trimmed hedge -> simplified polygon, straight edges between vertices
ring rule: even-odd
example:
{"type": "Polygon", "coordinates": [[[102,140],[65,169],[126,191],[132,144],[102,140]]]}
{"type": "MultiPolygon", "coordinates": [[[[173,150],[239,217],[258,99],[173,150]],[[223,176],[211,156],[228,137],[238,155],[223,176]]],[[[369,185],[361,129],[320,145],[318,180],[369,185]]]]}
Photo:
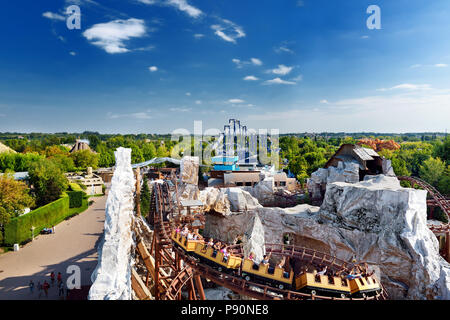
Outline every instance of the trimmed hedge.
{"type": "Polygon", "coordinates": [[[69,213],[69,198],[67,195],[55,201],[23,215],[13,219],[4,227],[5,234],[4,243],[7,245],[11,245],[24,242],[32,238],[31,226],[35,226],[34,235],[37,236],[43,228],[50,228],[55,225],[64,220],[69,213]]]}
{"type": "Polygon", "coordinates": [[[69,186],[72,191],[83,191],[83,190],[79,184],[75,183],[69,183],[69,186]]]}
{"type": "Polygon", "coordinates": [[[69,208],[78,208],[82,206],[82,204],[83,198],[85,193],[82,191],[69,191],[67,193],[69,197],[69,208]]]}

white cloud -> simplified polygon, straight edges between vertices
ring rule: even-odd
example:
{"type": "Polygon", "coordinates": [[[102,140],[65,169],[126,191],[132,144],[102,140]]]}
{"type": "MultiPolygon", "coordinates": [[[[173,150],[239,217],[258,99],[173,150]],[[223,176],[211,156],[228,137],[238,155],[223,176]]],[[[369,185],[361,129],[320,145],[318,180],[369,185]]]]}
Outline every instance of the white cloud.
{"type": "Polygon", "coordinates": [[[204,37],[204,34],[196,33],[198,34],[194,34],[194,36],[196,39],[200,39],[204,37]]]}
{"type": "Polygon", "coordinates": [[[72,51],[68,53],[71,55],[74,56],[76,55],[76,52],[72,51]]]}
{"type": "Polygon", "coordinates": [[[367,35],[363,35],[362,37],[361,35],[361,39],[367,39],[371,38],[367,35]]]}
{"type": "Polygon", "coordinates": [[[409,67],[412,68],[418,68],[423,66],[420,64],[415,64],[409,67]]]}
{"type": "Polygon", "coordinates": [[[436,64],[433,66],[441,68],[444,67],[449,67],[447,66],[449,65],[445,64],[439,63],[441,64],[436,64]]]}
{"type": "Polygon", "coordinates": [[[381,88],[376,90],[379,91],[387,91],[400,89],[401,90],[427,90],[431,89],[431,85],[427,84],[412,84],[404,83],[406,84],[402,84],[394,86],[390,88],[381,88]]]}
{"type": "Polygon", "coordinates": [[[277,125],[285,132],[297,132],[300,126],[302,131],[317,132],[323,131],[334,132],[360,132],[364,131],[383,132],[420,132],[445,130],[448,125],[448,120],[450,116],[450,90],[438,90],[434,89],[427,91],[408,91],[401,94],[359,97],[340,100],[334,103],[319,106],[293,106],[282,110],[278,109],[265,112],[251,113],[245,120],[249,122],[257,122],[260,127],[268,126],[273,127],[277,125]],[[383,121],[379,121],[380,114],[384,114],[383,121]],[[436,118],[436,114],[441,115],[436,118]]]}
{"type": "Polygon", "coordinates": [[[241,38],[246,36],[245,32],[243,31],[242,27],[241,27],[230,21],[225,19],[221,19],[221,24],[219,24],[211,25],[211,29],[215,30],[215,34],[224,40],[228,42],[236,43],[236,39],[241,38]]]}
{"type": "Polygon", "coordinates": [[[285,46],[281,46],[277,48],[275,48],[275,52],[279,53],[284,52],[292,54],[294,53],[294,51],[285,46]]]}
{"type": "Polygon", "coordinates": [[[51,20],[54,20],[65,21],[66,19],[67,18],[59,14],[50,12],[48,11],[43,13],[42,16],[51,20]]]}
{"type": "Polygon", "coordinates": [[[321,102],[319,103],[324,104],[329,104],[329,102],[325,99],[319,101],[321,102]]]}
{"type": "Polygon", "coordinates": [[[188,4],[186,0],[168,0],[167,3],[168,4],[186,13],[190,16],[194,18],[197,18],[201,16],[203,12],[199,9],[189,4],[188,4]]]}
{"type": "Polygon", "coordinates": [[[241,99],[229,99],[228,102],[233,104],[244,103],[245,101],[241,99]]]}
{"type": "Polygon", "coordinates": [[[173,112],[188,112],[192,110],[192,108],[188,108],[183,107],[179,108],[170,108],[169,110],[173,112]]]}
{"type": "Polygon", "coordinates": [[[115,20],[105,23],[96,24],[83,32],[83,36],[93,44],[105,50],[106,52],[111,54],[128,52],[130,50],[126,48],[124,42],[132,38],[137,38],[145,35],[146,31],[144,20],[131,18],[127,20],[120,20],[122,19],[115,20]]]}
{"type": "Polygon", "coordinates": [[[261,60],[257,58],[252,58],[248,61],[243,61],[239,59],[233,57],[232,62],[235,63],[238,68],[241,68],[245,66],[246,65],[254,65],[259,66],[263,64],[261,60]]]}
{"type": "Polygon", "coordinates": [[[150,68],[149,66],[149,71],[151,72],[155,72],[159,69],[155,66],[151,66],[150,68]]]}
{"type": "Polygon", "coordinates": [[[186,96],[191,96],[191,93],[190,92],[186,92],[186,96]]]}
{"type": "Polygon", "coordinates": [[[294,67],[290,67],[283,65],[278,65],[278,68],[272,69],[272,73],[279,75],[285,75],[291,72],[293,68],[294,67]]]}
{"type": "Polygon", "coordinates": [[[151,119],[152,117],[148,112],[144,112],[128,113],[121,114],[113,113],[109,112],[107,115],[108,118],[111,119],[127,118],[140,119],[151,119]]]}
{"type": "Polygon", "coordinates": [[[243,79],[247,81],[256,81],[260,79],[252,75],[250,75],[243,78],[243,79]]]}
{"type": "Polygon", "coordinates": [[[303,80],[303,76],[301,74],[299,75],[298,76],[291,79],[289,80],[297,82],[299,81],[302,81],[303,80]]]}
{"type": "Polygon", "coordinates": [[[262,65],[262,61],[259,59],[255,58],[251,58],[251,62],[255,65],[259,66],[262,65]]]}
{"type": "Polygon", "coordinates": [[[201,100],[197,100],[196,99],[195,104],[200,105],[202,104],[202,101],[201,100]]]}
{"type": "Polygon", "coordinates": [[[287,81],[283,80],[278,77],[271,80],[264,81],[263,84],[267,85],[278,84],[282,84],[293,85],[297,83],[292,81],[287,81]]]}

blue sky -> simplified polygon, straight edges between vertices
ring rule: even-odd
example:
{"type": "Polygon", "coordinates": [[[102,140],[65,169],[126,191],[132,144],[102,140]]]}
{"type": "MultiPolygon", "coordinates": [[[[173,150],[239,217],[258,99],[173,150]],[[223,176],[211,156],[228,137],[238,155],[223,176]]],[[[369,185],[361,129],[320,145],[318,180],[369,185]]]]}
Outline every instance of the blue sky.
{"type": "Polygon", "coordinates": [[[229,118],[238,118],[250,128],[277,128],[280,132],[365,131],[393,132],[446,131],[450,122],[450,2],[445,0],[428,1],[412,0],[367,1],[363,0],[328,1],[322,0],[239,0],[78,0],[3,2],[0,12],[2,46],[0,52],[0,132],[69,132],[91,130],[107,133],[169,133],[178,128],[193,130],[193,120],[203,120],[203,129],[222,128],[229,118]],[[66,8],[74,3],[81,9],[81,29],[68,29],[66,25],[66,8]],[[381,10],[381,29],[369,30],[366,25],[368,5],[378,5],[381,10]]]}

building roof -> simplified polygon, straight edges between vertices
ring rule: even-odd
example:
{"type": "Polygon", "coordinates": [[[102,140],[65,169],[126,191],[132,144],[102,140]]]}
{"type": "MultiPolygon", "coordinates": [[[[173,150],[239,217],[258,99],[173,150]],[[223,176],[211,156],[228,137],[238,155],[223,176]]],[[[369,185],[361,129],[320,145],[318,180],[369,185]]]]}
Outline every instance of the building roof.
{"type": "MultiPolygon", "coordinates": [[[[345,147],[346,148],[350,147],[352,150],[354,155],[359,159],[356,160],[365,161],[369,161],[374,160],[374,157],[380,157],[377,152],[372,149],[366,148],[364,148],[358,145],[352,144],[344,144],[340,146],[340,147],[336,152],[328,161],[325,165],[326,166],[323,167],[328,168],[332,160],[335,158],[339,159],[343,161],[350,161],[354,159],[353,155],[347,154],[341,154],[345,147]]],[[[360,162],[360,166],[361,168],[361,164],[360,162]]]]}
{"type": "Polygon", "coordinates": [[[81,140],[77,140],[75,144],[70,151],[70,153],[77,152],[75,151],[87,150],[92,151],[87,142],[81,140]]]}
{"type": "Polygon", "coordinates": [[[181,200],[181,205],[184,207],[188,207],[203,206],[203,202],[200,200],[181,200]]]}

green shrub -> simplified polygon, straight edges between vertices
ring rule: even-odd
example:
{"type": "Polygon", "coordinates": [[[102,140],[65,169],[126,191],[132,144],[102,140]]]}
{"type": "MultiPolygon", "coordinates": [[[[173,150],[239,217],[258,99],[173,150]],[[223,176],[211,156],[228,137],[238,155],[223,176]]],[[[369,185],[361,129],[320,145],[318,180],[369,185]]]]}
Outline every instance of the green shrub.
{"type": "Polygon", "coordinates": [[[35,226],[34,235],[37,236],[43,228],[50,228],[55,225],[64,220],[70,212],[69,207],[69,196],[64,196],[64,197],[30,212],[30,213],[12,219],[4,228],[5,234],[4,239],[4,243],[8,245],[12,245],[16,243],[22,243],[32,238],[31,226],[35,226]]]}
{"type": "Polygon", "coordinates": [[[69,184],[70,190],[73,191],[83,191],[83,190],[79,184],[78,183],[74,183],[72,182],[70,183],[69,184]]]}
{"type": "Polygon", "coordinates": [[[82,191],[69,191],[67,193],[69,197],[69,208],[78,208],[82,206],[83,196],[84,198],[84,192],[82,191]]]}

